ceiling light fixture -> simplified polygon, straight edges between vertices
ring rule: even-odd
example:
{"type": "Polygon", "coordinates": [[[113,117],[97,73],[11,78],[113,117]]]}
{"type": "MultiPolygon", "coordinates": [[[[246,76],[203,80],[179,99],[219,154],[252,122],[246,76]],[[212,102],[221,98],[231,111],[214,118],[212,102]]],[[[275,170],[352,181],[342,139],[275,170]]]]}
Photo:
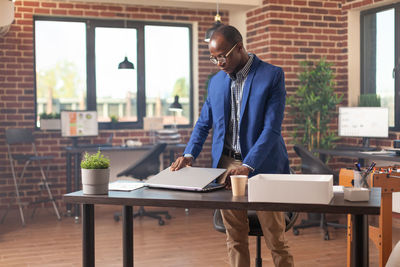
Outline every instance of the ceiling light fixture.
{"type": "MultiPolygon", "coordinates": [[[[134,69],[134,64],[128,60],[126,53],[128,52],[125,52],[125,56],[124,60],[120,63],[119,62],[118,69],[134,69]]],[[[124,29],[128,28],[127,27],[127,21],[125,18],[124,23],[124,29]]],[[[125,42],[125,51],[127,51],[126,45],[127,47],[127,42],[125,42]]]]}
{"type": "Polygon", "coordinates": [[[214,22],[212,27],[207,30],[205,36],[205,42],[209,42],[211,37],[215,30],[223,24],[221,21],[221,17],[219,13],[219,1],[217,0],[217,12],[215,18],[215,22],[214,22]]]}

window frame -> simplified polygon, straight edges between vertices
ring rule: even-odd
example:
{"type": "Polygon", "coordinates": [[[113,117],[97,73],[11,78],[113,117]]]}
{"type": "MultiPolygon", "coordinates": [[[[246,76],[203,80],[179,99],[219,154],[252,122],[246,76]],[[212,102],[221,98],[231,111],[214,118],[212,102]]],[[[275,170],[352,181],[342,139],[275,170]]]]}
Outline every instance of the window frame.
{"type": "Polygon", "coordinates": [[[400,131],[400,25],[400,7],[400,3],[392,4],[366,10],[360,12],[360,94],[366,93],[364,83],[364,66],[365,62],[364,57],[364,32],[365,28],[364,23],[364,17],[367,15],[375,14],[381,11],[387,10],[393,8],[395,13],[395,23],[394,27],[395,31],[395,35],[394,39],[395,43],[394,60],[395,72],[395,81],[394,104],[395,105],[394,112],[394,126],[389,128],[390,131],[400,131]]]}
{"type": "MultiPolygon", "coordinates": [[[[137,94],[137,122],[118,122],[116,126],[111,124],[111,122],[99,122],[99,130],[108,129],[143,129],[143,119],[146,115],[146,105],[145,62],[145,36],[144,28],[149,25],[153,26],[187,27],[189,31],[189,64],[190,68],[189,99],[190,106],[189,123],[176,125],[179,128],[193,128],[194,110],[193,52],[193,25],[189,23],[176,22],[147,21],[133,20],[126,19],[126,28],[135,28],[137,31],[137,67],[137,94]]],[[[76,22],[82,22],[86,24],[86,61],[87,109],[89,111],[97,111],[96,87],[95,48],[95,31],[96,27],[125,28],[125,19],[108,19],[69,17],[55,17],[51,16],[33,15],[33,21],[34,65],[34,92],[35,126],[36,130],[41,129],[36,126],[37,108],[37,90],[36,67],[36,57],[35,38],[36,28],[35,30],[36,21],[53,21],[76,22]]],[[[172,125],[163,125],[167,127],[172,127],[172,125]]]]}

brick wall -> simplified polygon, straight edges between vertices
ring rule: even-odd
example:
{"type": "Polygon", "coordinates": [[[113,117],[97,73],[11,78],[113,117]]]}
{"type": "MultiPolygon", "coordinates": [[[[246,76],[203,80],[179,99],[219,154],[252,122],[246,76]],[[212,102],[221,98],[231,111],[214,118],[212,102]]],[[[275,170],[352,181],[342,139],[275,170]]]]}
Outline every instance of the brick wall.
{"type": "MultiPolygon", "coordinates": [[[[144,20],[194,22],[198,22],[198,46],[199,76],[194,78],[199,82],[199,108],[203,103],[206,90],[204,87],[209,74],[215,72],[215,68],[209,62],[207,44],[203,41],[205,32],[213,23],[215,14],[214,10],[195,10],[183,8],[137,6],[138,5],[120,5],[63,1],[44,1],[40,0],[22,1],[16,0],[15,5],[15,20],[10,30],[5,37],[0,38],[0,209],[10,203],[14,203],[14,187],[8,159],[4,133],[6,128],[13,127],[22,127],[33,128],[35,124],[34,119],[35,104],[34,99],[34,72],[33,15],[44,15],[70,17],[87,17],[144,20]]],[[[70,139],[62,138],[59,132],[43,131],[35,131],[39,152],[48,155],[52,155],[56,158],[51,167],[49,175],[53,192],[61,206],[65,204],[61,200],[65,190],[66,176],[64,147],[71,144],[70,139]]],[[[141,130],[103,130],[97,138],[83,139],[81,142],[104,143],[111,132],[114,132],[114,145],[119,145],[126,139],[135,138],[145,144],[150,142],[149,132],[141,130]]],[[[21,189],[22,198],[25,203],[40,198],[38,191],[39,173],[29,171],[21,189]]],[[[209,137],[202,154],[195,163],[200,166],[210,166],[211,161],[210,151],[211,145],[209,137]]],[[[180,129],[184,142],[187,142],[192,129],[180,129]]],[[[227,13],[223,13],[224,17],[228,17],[227,13]]],[[[22,171],[20,166],[17,171],[22,171]]]]}
{"type": "MultiPolygon", "coordinates": [[[[247,44],[248,51],[256,53],[261,59],[282,67],[285,72],[287,95],[295,94],[299,84],[297,76],[300,70],[298,65],[302,61],[317,61],[323,57],[332,63],[336,78],[335,92],[343,95],[342,105],[347,106],[348,100],[348,71],[347,66],[348,62],[347,37],[347,13],[350,9],[364,7],[380,1],[366,0],[352,1],[336,0],[264,0],[262,6],[247,13],[247,44]]],[[[293,142],[292,133],[296,124],[286,112],[291,107],[287,107],[284,121],[282,130],[285,141],[287,145],[292,167],[296,167],[300,164],[300,160],[296,155],[293,149],[293,142]]],[[[388,139],[371,139],[371,145],[392,146],[392,140],[398,138],[400,134],[392,132],[388,139]]],[[[343,138],[340,143],[353,145],[357,143],[361,144],[361,138],[343,138]]],[[[349,160],[331,161],[332,167],[343,166],[343,163],[348,164],[349,160]]],[[[337,119],[330,124],[331,129],[337,130],[337,119]]]]}
{"type": "MultiPolygon", "coordinates": [[[[208,62],[207,44],[202,41],[205,30],[213,23],[213,10],[195,10],[180,8],[136,6],[57,1],[35,1],[16,1],[16,20],[7,36],[0,39],[0,208],[13,200],[13,188],[4,141],[4,129],[8,127],[34,127],[33,52],[33,37],[32,16],[36,14],[64,16],[111,18],[120,18],[128,15],[130,19],[183,21],[188,22],[198,21],[199,77],[199,108],[204,101],[205,90],[204,85],[209,74],[216,70],[208,62]]],[[[283,67],[286,77],[286,88],[289,96],[297,90],[298,84],[299,62],[305,60],[317,61],[320,57],[325,57],[334,64],[336,79],[336,91],[344,96],[343,105],[347,105],[348,64],[347,37],[347,13],[350,9],[364,7],[382,1],[364,0],[351,1],[341,0],[264,0],[261,6],[247,12],[247,44],[248,51],[256,53],[260,58],[273,64],[283,67]]],[[[56,156],[56,161],[51,170],[52,183],[58,199],[65,193],[65,154],[62,147],[71,143],[68,140],[61,138],[59,133],[36,131],[40,152],[56,156]]],[[[294,154],[291,134],[295,124],[286,113],[283,128],[283,134],[287,144],[292,166],[298,166],[300,161],[294,154]]],[[[120,145],[124,139],[136,138],[145,143],[149,143],[149,133],[141,130],[117,130],[115,134],[115,144],[120,145]]],[[[27,186],[23,187],[24,198],[31,199],[37,194],[34,190],[37,180],[30,179],[27,186]]],[[[197,164],[204,166],[210,163],[210,140],[205,145],[205,153],[198,159],[197,164]]],[[[399,138],[399,133],[391,133],[389,139],[372,140],[372,145],[391,146],[391,140],[399,138]]],[[[100,131],[99,137],[89,141],[102,143],[112,131],[100,131]]],[[[191,129],[181,129],[185,143],[188,139],[191,129]]],[[[362,141],[359,139],[346,138],[341,142],[353,144],[362,141]]],[[[333,121],[331,125],[333,129],[337,129],[337,122],[333,121]]],[[[332,162],[335,167],[338,162],[332,162]]]]}
{"type": "MultiPolygon", "coordinates": [[[[263,2],[263,6],[247,13],[247,32],[248,50],[255,53],[261,58],[284,69],[287,95],[293,95],[297,89],[299,84],[297,76],[300,70],[299,65],[300,61],[317,61],[323,57],[334,64],[336,76],[336,92],[344,94],[344,99],[347,99],[347,61],[345,36],[346,30],[341,9],[341,0],[325,1],[285,0],[269,0],[263,2]]],[[[289,154],[292,166],[297,166],[300,162],[293,149],[292,131],[296,124],[287,112],[287,107],[282,130],[289,154]]]]}

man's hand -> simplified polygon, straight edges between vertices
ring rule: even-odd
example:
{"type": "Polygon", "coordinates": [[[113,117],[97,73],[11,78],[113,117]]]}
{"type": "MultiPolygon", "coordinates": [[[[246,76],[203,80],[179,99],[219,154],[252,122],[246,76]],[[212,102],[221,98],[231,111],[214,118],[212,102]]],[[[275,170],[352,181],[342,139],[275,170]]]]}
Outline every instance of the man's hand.
{"type": "Polygon", "coordinates": [[[193,162],[193,158],[191,157],[185,157],[181,156],[176,159],[176,161],[171,164],[170,169],[172,171],[176,171],[183,168],[187,166],[192,166],[193,162]]]}
{"type": "Polygon", "coordinates": [[[244,166],[240,166],[233,169],[228,170],[227,172],[227,176],[225,182],[226,186],[224,187],[227,189],[231,189],[231,183],[230,176],[233,175],[244,175],[248,176],[249,172],[250,174],[250,170],[248,167],[244,166]]]}

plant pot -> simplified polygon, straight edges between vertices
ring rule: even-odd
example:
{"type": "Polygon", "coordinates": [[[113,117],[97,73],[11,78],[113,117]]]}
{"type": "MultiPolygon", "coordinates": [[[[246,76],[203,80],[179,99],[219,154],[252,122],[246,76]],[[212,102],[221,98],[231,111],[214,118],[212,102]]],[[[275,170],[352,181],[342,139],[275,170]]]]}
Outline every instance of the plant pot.
{"type": "Polygon", "coordinates": [[[40,129],[45,130],[60,130],[61,128],[61,120],[59,119],[40,119],[40,129]]]}
{"type": "Polygon", "coordinates": [[[108,194],[108,186],[109,182],[110,168],[106,168],[108,169],[81,169],[82,177],[82,183],[83,193],[86,194],[108,194]]]}

